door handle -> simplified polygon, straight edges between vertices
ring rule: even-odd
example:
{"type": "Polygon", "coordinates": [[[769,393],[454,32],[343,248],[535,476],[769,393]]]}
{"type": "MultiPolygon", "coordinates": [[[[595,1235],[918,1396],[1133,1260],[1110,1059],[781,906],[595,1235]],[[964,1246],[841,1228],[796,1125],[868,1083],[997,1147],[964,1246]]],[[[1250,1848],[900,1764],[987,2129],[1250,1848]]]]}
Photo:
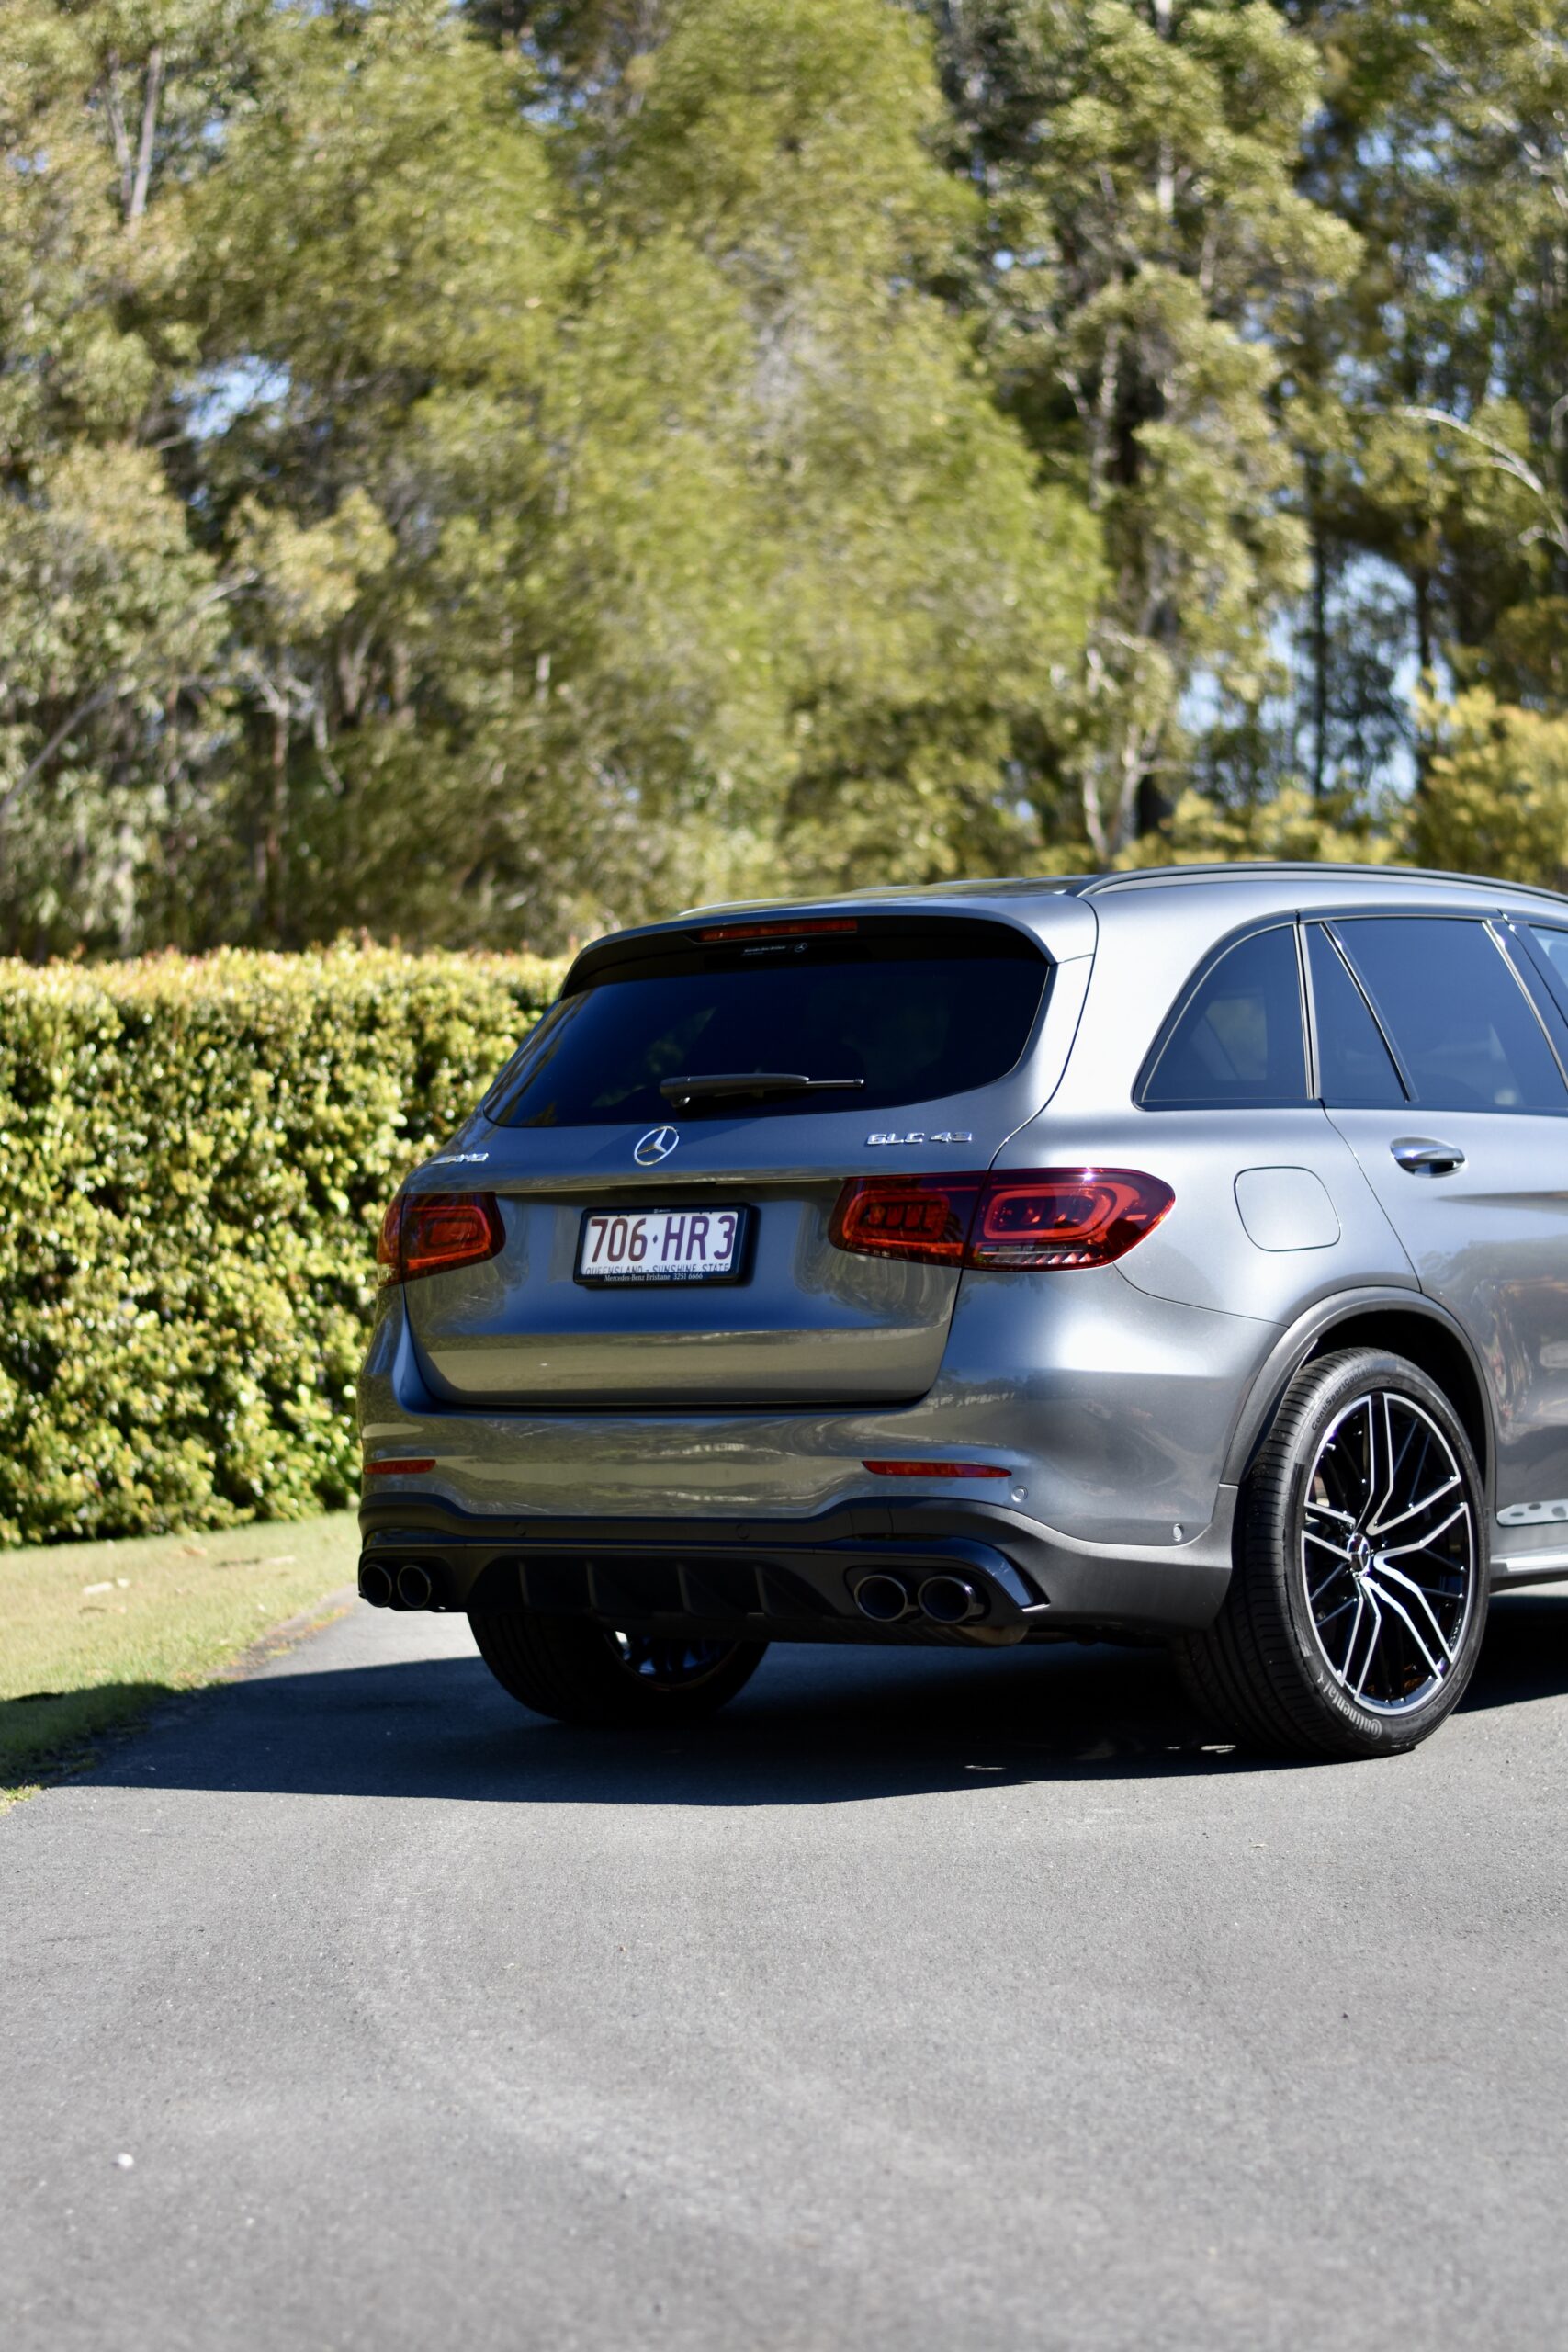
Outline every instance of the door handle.
{"type": "Polygon", "coordinates": [[[1434,1176],[1450,1172],[1465,1164],[1466,1155],[1461,1148],[1431,1138],[1408,1136],[1395,1139],[1390,1146],[1392,1155],[1399,1165],[1410,1173],[1434,1176]]]}

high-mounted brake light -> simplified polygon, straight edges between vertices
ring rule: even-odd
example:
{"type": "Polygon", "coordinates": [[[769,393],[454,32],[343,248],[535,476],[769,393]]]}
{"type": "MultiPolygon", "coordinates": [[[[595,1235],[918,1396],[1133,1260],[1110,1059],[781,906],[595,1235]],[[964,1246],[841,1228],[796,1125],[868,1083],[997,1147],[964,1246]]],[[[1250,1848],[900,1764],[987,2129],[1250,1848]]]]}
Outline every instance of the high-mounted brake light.
{"type": "Polygon", "coordinates": [[[494,1195],[483,1193],[457,1194],[399,1194],[385,1214],[376,1252],[383,1283],[402,1283],[487,1260],[500,1252],[505,1237],[494,1195]]]}
{"type": "Polygon", "coordinates": [[[1160,1222],[1175,1202],[1171,1186],[1141,1171],[1089,1167],[933,1177],[850,1179],[840,1192],[829,1229],[832,1243],[852,1253],[998,1270],[1057,1271],[1103,1266],[1123,1256],[1160,1222]]]}
{"type": "Polygon", "coordinates": [[[724,925],[703,929],[698,935],[703,944],[724,944],[759,940],[791,938],[809,935],[854,933],[858,929],[857,919],[811,919],[784,922],[724,925]]]}

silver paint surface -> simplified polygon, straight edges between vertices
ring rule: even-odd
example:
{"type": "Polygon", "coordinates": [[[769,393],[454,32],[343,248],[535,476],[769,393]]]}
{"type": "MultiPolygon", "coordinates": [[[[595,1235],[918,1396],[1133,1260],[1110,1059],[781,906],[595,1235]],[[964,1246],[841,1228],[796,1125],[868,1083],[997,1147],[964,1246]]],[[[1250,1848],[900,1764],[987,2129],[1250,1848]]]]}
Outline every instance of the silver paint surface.
{"type": "MultiPolygon", "coordinates": [[[[472,1117],[441,1156],[485,1153],[482,1182],[500,1197],[507,1241],[497,1260],[388,1295],[361,1383],[367,1450],[434,1456],[437,1468],[410,1485],[480,1514],[806,1518],[838,1502],[931,1495],[931,1484],[873,1478],[865,1460],[955,1455],[1007,1467],[1010,1481],[943,1481],[942,1495],[990,1502],[1021,1486],[1018,1516],[1077,1557],[1224,1557],[1237,1478],[1291,1370],[1346,1317],[1422,1315],[1462,1337],[1486,1390],[1498,1509],[1533,1515],[1507,1537],[1508,1564],[1522,1574],[1561,1532],[1533,1517],[1568,1485],[1568,1116],[1442,1113],[1438,1125],[1468,1155],[1452,1177],[1411,1177],[1388,1153],[1413,1112],[1143,1110],[1134,1099],[1137,1078],[1172,1006],[1214,944],[1242,928],[1301,912],[1395,905],[1435,912],[1536,911],[1557,901],[1497,887],[1385,872],[1262,867],[1117,877],[1077,897],[1044,883],[864,894],[812,905],[985,916],[1033,933],[1055,967],[1038,1029],[1017,1069],[995,1087],[886,1115],[778,1111],[673,1122],[679,1148],[651,1170],[633,1158],[645,1128],[502,1129],[472,1117]],[[1174,1186],[1175,1204],[1160,1226],[1113,1268],[1057,1273],[967,1272],[855,1258],[831,1247],[827,1227],[842,1180],[858,1174],[1094,1165],[1143,1168],[1174,1186]],[[748,1283],[604,1294],[572,1282],[578,1222],[585,1205],[701,1204],[724,1195],[757,1209],[757,1257],[748,1283]]],[[[438,1191],[452,1179],[433,1160],[412,1183],[438,1191]]]]}

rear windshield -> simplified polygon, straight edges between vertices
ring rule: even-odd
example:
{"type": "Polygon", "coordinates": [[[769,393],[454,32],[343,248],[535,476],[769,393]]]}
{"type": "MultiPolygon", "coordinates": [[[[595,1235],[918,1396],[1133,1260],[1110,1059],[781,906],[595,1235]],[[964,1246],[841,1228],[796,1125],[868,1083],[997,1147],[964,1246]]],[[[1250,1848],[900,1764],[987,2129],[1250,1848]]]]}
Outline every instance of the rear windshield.
{"type": "Polygon", "coordinates": [[[826,1111],[876,1112],[959,1094],[992,1084],[1018,1063],[1035,1024],[1050,967],[1029,940],[998,925],[954,920],[818,940],[796,938],[682,950],[611,971],[552,1009],[503,1074],[484,1108],[492,1122],[515,1127],[662,1122],[678,1114],[660,1084],[674,1079],[765,1072],[861,1081],[853,1090],[693,1101],[678,1109],[682,1118],[826,1111]]]}

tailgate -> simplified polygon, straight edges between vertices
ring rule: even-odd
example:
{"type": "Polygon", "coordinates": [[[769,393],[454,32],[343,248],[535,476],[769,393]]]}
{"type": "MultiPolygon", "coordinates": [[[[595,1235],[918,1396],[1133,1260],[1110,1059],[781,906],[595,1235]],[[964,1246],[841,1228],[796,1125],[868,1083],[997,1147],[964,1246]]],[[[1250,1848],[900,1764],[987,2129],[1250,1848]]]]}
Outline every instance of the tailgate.
{"type": "MultiPolygon", "coordinates": [[[[463,1178],[495,1195],[503,1246],[488,1261],[409,1283],[407,1311],[431,1389],[448,1403],[683,1407],[901,1401],[924,1394],[941,1364],[959,1279],[953,1268],[852,1256],[829,1239],[834,1206],[848,1177],[986,1168],[1009,1134],[1041,1107],[1063,1057],[1046,1045],[1054,967],[1027,932],[970,918],[860,918],[772,938],[677,935],[589,969],[523,1048],[463,1140],[485,1157],[466,1159],[463,1178]],[[663,1262],[695,1215],[738,1244],[719,1280],[663,1262]],[[750,1077],[755,1095],[683,1098],[677,1083],[750,1077]],[[618,1213],[619,1270],[608,1265],[597,1212],[618,1213]],[[644,1251],[635,1278],[625,1265],[628,1235],[644,1251]],[[783,1080],[834,1082],[818,1092],[792,1092],[783,1080]]],[[[414,1181],[420,1190],[441,1189],[438,1162],[414,1181]]]]}

